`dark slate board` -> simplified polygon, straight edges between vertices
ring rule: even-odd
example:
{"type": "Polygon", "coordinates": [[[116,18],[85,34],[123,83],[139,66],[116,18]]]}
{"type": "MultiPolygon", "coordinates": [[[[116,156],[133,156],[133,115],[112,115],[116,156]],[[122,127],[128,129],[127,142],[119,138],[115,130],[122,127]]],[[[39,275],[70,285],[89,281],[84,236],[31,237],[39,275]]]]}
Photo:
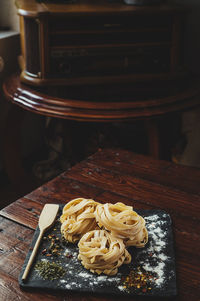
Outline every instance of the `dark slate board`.
{"type": "MultiPolygon", "coordinates": [[[[175,261],[171,220],[169,214],[161,210],[138,210],[137,212],[145,218],[147,228],[149,235],[149,240],[147,245],[143,248],[139,249],[132,247],[128,249],[132,256],[132,262],[128,265],[121,265],[116,276],[97,275],[90,272],[83,267],[77,258],[78,250],[78,246],[70,243],[64,243],[61,254],[57,257],[52,256],[48,257],[41,252],[46,248],[48,250],[51,242],[47,239],[42,241],[37,256],[29,274],[28,280],[24,283],[21,279],[32,250],[39,233],[39,228],[36,229],[31,246],[26,258],[21,272],[19,278],[19,284],[22,289],[32,289],[36,288],[52,290],[73,291],[100,293],[116,295],[123,295],[136,296],[136,295],[160,297],[171,297],[177,295],[176,280],[175,261]],[[66,270],[65,275],[60,279],[51,281],[42,279],[35,269],[35,263],[41,260],[47,260],[61,263],[66,270]],[[140,271],[148,276],[147,282],[139,287],[131,286],[126,280],[128,275],[133,272],[140,273],[140,271]]],[[[55,224],[45,235],[45,237],[53,234],[61,240],[59,216],[61,215],[62,206],[60,206],[60,211],[58,214],[58,218],[55,224]]]]}

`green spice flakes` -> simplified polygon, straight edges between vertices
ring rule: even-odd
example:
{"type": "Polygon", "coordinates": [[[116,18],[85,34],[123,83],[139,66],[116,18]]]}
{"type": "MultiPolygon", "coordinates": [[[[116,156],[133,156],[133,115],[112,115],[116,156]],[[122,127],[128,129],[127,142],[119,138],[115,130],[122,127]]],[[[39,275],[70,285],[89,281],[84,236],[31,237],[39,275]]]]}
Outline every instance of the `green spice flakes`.
{"type": "Polygon", "coordinates": [[[63,277],[65,273],[65,271],[63,267],[57,263],[53,262],[50,262],[46,260],[43,260],[36,263],[35,268],[38,273],[43,279],[48,280],[53,280],[58,279],[63,277]]]}

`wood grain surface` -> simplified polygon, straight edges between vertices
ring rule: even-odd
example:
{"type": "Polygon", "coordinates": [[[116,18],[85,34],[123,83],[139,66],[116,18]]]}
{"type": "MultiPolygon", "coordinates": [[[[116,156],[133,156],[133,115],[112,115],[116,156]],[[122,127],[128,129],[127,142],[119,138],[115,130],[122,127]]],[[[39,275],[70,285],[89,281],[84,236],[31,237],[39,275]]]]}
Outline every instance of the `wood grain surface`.
{"type": "MultiPolygon", "coordinates": [[[[145,119],[158,116],[162,116],[171,113],[181,111],[199,106],[199,80],[191,79],[176,81],[166,81],[165,86],[160,82],[145,84],[145,90],[144,85],[137,90],[137,85],[129,84],[129,86],[121,84],[117,84],[112,87],[107,85],[100,85],[95,91],[90,87],[85,86],[85,90],[79,86],[75,86],[71,91],[69,87],[64,95],[59,97],[54,95],[59,95],[58,89],[54,88],[50,92],[43,89],[36,89],[20,82],[19,74],[13,74],[4,82],[3,87],[5,97],[10,101],[31,112],[47,116],[55,117],[79,121],[109,122],[122,121],[128,121],[141,119],[145,119]],[[159,86],[162,86],[162,94],[164,90],[166,95],[155,95],[155,91],[160,91],[159,86]],[[147,97],[148,92],[151,97],[147,97]],[[153,87],[151,89],[149,85],[153,87]]],[[[60,86],[60,91],[62,90],[60,86]]]]}
{"type": "MultiPolygon", "coordinates": [[[[114,202],[121,201],[132,206],[136,209],[162,209],[167,211],[172,217],[177,267],[177,274],[178,296],[170,300],[177,301],[200,300],[200,272],[199,263],[200,241],[200,170],[176,165],[169,162],[155,160],[150,157],[143,156],[120,150],[100,150],[98,152],[39,188],[13,203],[0,211],[0,277],[1,281],[0,290],[1,300],[37,300],[41,298],[45,300],[90,300],[94,301],[115,300],[111,297],[105,296],[74,294],[70,293],[55,295],[40,291],[21,291],[18,284],[18,278],[35,229],[37,225],[39,215],[45,203],[64,203],[76,197],[89,197],[102,202],[114,202]]],[[[134,298],[134,300],[147,300],[142,298],[134,298]]]]}
{"type": "Polygon", "coordinates": [[[54,0],[53,3],[46,3],[37,1],[33,0],[17,0],[16,4],[19,14],[26,16],[33,17],[51,13],[62,15],[64,13],[72,14],[77,15],[92,13],[98,15],[110,11],[114,13],[118,13],[122,14],[128,12],[134,15],[140,14],[139,15],[145,11],[148,15],[157,12],[161,12],[165,13],[170,12],[175,12],[179,7],[175,5],[174,6],[160,5],[156,6],[154,5],[150,6],[148,10],[143,6],[131,6],[124,4],[126,3],[116,1],[113,8],[113,3],[105,0],[100,1],[94,0],[91,5],[91,1],[86,1],[80,0],[73,3],[68,3],[68,5],[60,3],[56,3],[54,0]]]}

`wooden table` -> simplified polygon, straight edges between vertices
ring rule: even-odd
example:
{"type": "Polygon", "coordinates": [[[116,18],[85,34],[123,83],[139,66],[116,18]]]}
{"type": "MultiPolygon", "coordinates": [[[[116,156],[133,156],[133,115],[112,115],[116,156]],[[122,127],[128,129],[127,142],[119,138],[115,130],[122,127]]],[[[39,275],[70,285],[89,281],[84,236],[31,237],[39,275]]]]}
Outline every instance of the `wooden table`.
{"type": "MultiPolygon", "coordinates": [[[[19,289],[18,278],[35,229],[38,222],[38,217],[45,203],[64,203],[79,196],[107,202],[114,202],[121,201],[133,205],[135,209],[153,209],[158,208],[166,210],[172,217],[175,240],[175,246],[177,265],[177,280],[179,296],[171,300],[190,300],[197,301],[200,297],[200,270],[199,266],[200,236],[200,170],[177,165],[167,162],[155,160],[145,156],[119,150],[101,150],[95,154],[24,197],[21,198],[0,211],[0,291],[1,301],[10,300],[46,300],[91,300],[95,301],[108,300],[114,300],[114,298],[94,295],[86,296],[70,293],[54,295],[40,291],[33,291],[25,292],[19,289]]],[[[124,297],[117,300],[125,300],[124,297]]]]}

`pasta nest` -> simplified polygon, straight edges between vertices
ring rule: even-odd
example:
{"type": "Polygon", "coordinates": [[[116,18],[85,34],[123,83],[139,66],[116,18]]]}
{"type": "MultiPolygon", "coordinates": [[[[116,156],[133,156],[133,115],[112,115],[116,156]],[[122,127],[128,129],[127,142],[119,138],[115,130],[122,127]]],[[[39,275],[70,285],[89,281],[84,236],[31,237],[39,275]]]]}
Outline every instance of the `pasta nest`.
{"type": "Polygon", "coordinates": [[[98,228],[95,217],[94,213],[98,204],[100,204],[91,199],[78,198],[73,200],[69,202],[64,206],[62,214],[60,218],[61,224],[62,222],[61,228],[61,232],[66,240],[73,243],[79,240],[82,235],[91,230],[98,228]]]}
{"type": "Polygon", "coordinates": [[[79,249],[79,253],[78,258],[81,262],[84,267],[94,273],[100,274],[103,273],[109,275],[115,275],[118,271],[118,267],[120,267],[123,263],[127,264],[131,262],[131,256],[126,249],[124,244],[122,240],[113,236],[105,230],[93,230],[83,235],[78,244],[79,249]]]}
{"type": "Polygon", "coordinates": [[[104,227],[107,230],[114,236],[123,239],[126,246],[134,246],[139,248],[144,247],[148,240],[148,234],[147,230],[145,226],[145,220],[133,210],[133,208],[122,203],[118,203],[114,204],[107,203],[105,204],[99,204],[96,209],[95,214],[97,222],[100,228],[104,227]]]}

